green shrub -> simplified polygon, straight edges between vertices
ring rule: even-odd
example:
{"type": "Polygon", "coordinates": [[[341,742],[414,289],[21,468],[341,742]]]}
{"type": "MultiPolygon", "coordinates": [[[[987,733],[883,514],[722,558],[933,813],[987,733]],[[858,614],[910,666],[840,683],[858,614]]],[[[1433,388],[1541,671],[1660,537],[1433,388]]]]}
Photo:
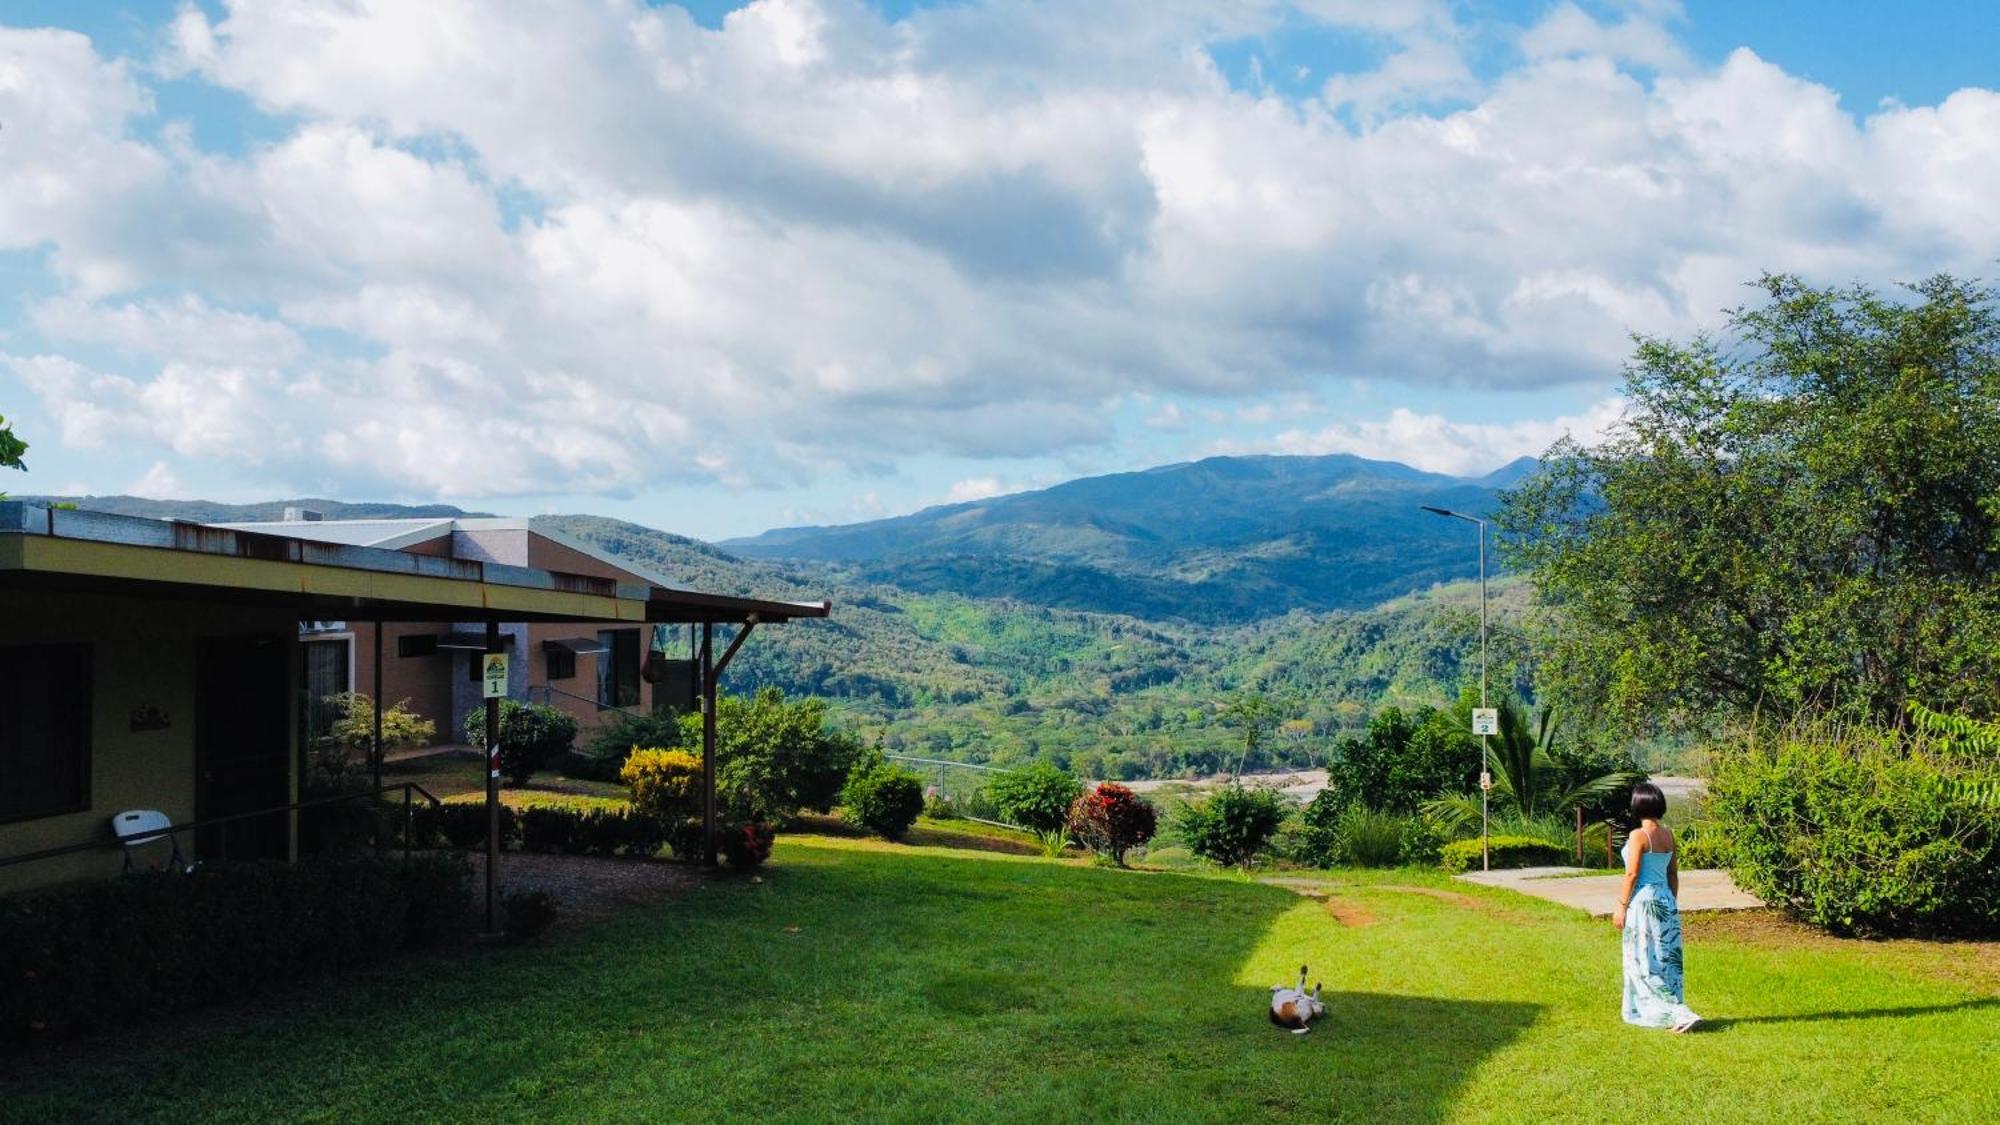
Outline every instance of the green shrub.
{"type": "Polygon", "coordinates": [[[1386,867],[1434,863],[1443,842],[1432,822],[1420,816],[1374,811],[1358,805],[1338,807],[1338,795],[1328,789],[1315,797],[1302,814],[1292,857],[1296,861],[1314,867],[1386,867]]]}
{"type": "Polygon", "coordinates": [[[721,832],[718,842],[720,855],[731,867],[747,869],[759,866],[768,860],[773,848],[775,835],[771,825],[760,822],[749,822],[734,826],[721,832]]]}
{"type": "Polygon", "coordinates": [[[878,759],[866,766],[857,766],[849,775],[841,797],[843,817],[850,822],[864,827],[890,840],[900,840],[922,811],[924,803],[922,780],[914,773],[878,759]]]}
{"type": "Polygon", "coordinates": [[[535,807],[524,810],[519,816],[522,851],[532,852],[603,856],[621,855],[646,858],[656,856],[672,835],[675,822],[640,809],[594,809],[582,810],[560,807],[535,807]]]}
{"type": "MultiPolygon", "coordinates": [[[[717,705],[717,791],[724,818],[738,823],[761,822],[784,824],[803,810],[832,811],[850,770],[862,753],[862,745],[853,734],[830,726],[825,701],[811,697],[789,701],[776,688],[764,688],[753,697],[723,695],[717,705]]],[[[701,715],[682,716],[679,746],[701,746],[701,715]]]]}
{"type": "Polygon", "coordinates": [[[1299,815],[1288,855],[1294,861],[1306,866],[1324,868],[1335,866],[1339,863],[1337,826],[1340,818],[1351,802],[1339,791],[1330,786],[1314,796],[1299,815]]]}
{"type": "Polygon", "coordinates": [[[456,857],[428,856],[408,860],[365,857],[310,863],[204,863],[191,874],[148,872],[110,880],[77,882],[0,899],[0,962],[8,982],[0,991],[0,1042],[41,1039],[173,1012],[389,958],[404,951],[433,947],[469,934],[470,872],[456,857]]]}
{"type": "Polygon", "coordinates": [[[620,780],[620,772],[628,756],[637,748],[699,748],[699,736],[691,743],[685,743],[680,715],[669,708],[660,708],[649,714],[614,712],[614,718],[591,735],[586,743],[566,755],[559,766],[565,776],[579,779],[613,782],[620,780]]]}
{"type": "Polygon", "coordinates": [[[1194,854],[1225,866],[1246,866],[1267,846],[1286,815],[1286,804],[1273,790],[1229,786],[1203,801],[1183,806],[1176,815],[1175,826],[1178,836],[1194,854]]]}
{"type": "MultiPolygon", "coordinates": [[[[1511,869],[1528,867],[1567,865],[1573,857],[1569,850],[1539,839],[1525,837],[1496,835],[1489,838],[1490,866],[1494,869],[1511,869]]],[[[1445,843],[1438,849],[1438,863],[1444,870],[1454,873],[1480,869],[1482,865],[1482,841],[1476,838],[1445,843]]]]}
{"type": "MultiPolygon", "coordinates": [[[[498,728],[500,769],[515,786],[526,785],[535,773],[547,768],[569,751],[578,731],[577,720],[556,708],[539,704],[525,704],[510,699],[500,701],[498,728]]],[[[464,728],[467,741],[473,746],[486,746],[484,711],[476,709],[467,715],[464,728]]]]}
{"type": "Polygon", "coordinates": [[[986,793],[993,803],[1000,818],[1044,836],[1066,832],[1070,807],[1082,791],[1082,783],[1072,775],[1047,762],[1037,762],[1025,768],[995,775],[987,782],[986,793]]]}
{"type": "Polygon", "coordinates": [[[1714,753],[1708,812],[1727,835],[1731,871],[1745,889],[1813,924],[1841,933],[1874,934],[1966,935],[2000,933],[2000,809],[1979,796],[1997,775],[1991,756],[1957,754],[1934,739],[1890,731],[1814,726],[1728,744],[1714,753]]]}
{"type": "Polygon", "coordinates": [[[503,916],[503,931],[508,940],[518,942],[529,940],[546,930],[556,919],[559,913],[555,897],[545,890],[533,889],[505,892],[500,899],[503,916]]]}
{"type": "Polygon", "coordinates": [[[1733,852],[1726,829],[1719,821],[1709,820],[1686,824],[1675,832],[1678,851],[1678,865],[1681,870],[1704,869],[1728,869],[1734,866],[1733,852]]]}
{"type": "Polygon", "coordinates": [[[695,755],[679,749],[666,750],[634,747],[619,772],[619,779],[629,787],[633,806],[656,815],[671,818],[695,817],[702,814],[702,760],[695,755]]]}
{"type": "Polygon", "coordinates": [[[957,819],[965,815],[959,802],[940,792],[927,791],[924,797],[922,815],[933,819],[942,820],[957,819]]]}
{"type": "MultiPolygon", "coordinates": [[[[408,845],[418,848],[446,847],[456,849],[484,847],[487,841],[488,821],[486,806],[483,801],[449,801],[437,806],[417,805],[412,810],[408,845]]],[[[503,850],[518,846],[521,837],[519,818],[513,809],[500,805],[500,840],[503,850]]],[[[390,817],[397,826],[399,843],[403,817],[394,812],[390,817]]]]}

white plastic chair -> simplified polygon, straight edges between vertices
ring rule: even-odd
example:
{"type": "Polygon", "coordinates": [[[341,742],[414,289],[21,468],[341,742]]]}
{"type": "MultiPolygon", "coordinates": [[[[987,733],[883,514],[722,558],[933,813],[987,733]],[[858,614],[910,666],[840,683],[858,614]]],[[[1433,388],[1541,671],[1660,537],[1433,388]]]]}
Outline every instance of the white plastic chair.
{"type": "Polygon", "coordinates": [[[170,870],[189,872],[193,869],[184,859],[169,817],[159,810],[126,810],[111,817],[113,831],[123,845],[124,859],[123,870],[128,873],[134,869],[134,848],[165,840],[171,847],[170,870]]]}

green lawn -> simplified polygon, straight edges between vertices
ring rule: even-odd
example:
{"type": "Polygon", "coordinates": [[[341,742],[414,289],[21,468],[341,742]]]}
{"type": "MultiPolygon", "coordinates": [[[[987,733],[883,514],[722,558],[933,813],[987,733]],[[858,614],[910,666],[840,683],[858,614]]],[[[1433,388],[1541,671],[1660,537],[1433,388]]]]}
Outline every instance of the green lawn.
{"type": "Polygon", "coordinates": [[[1694,926],[1688,955],[1692,1003],[1715,1021],[1711,1032],[1679,1038],[1619,1024],[1614,931],[1550,904],[1411,872],[1328,876],[1330,901],[1233,877],[1119,871],[1019,856],[809,835],[784,839],[760,885],[734,878],[536,945],[420,960],[232,1013],[164,1026],[130,1043],[81,1045],[0,1066],[0,1119],[365,1120],[465,1119],[1258,1120],[1274,1117],[1368,1120],[2000,1120],[2000,1007],[1994,946],[1840,943],[1745,918],[1694,926]],[[1327,982],[1332,1015],[1312,1036],[1283,1035],[1264,1021],[1265,990],[1307,960],[1327,982]]]}

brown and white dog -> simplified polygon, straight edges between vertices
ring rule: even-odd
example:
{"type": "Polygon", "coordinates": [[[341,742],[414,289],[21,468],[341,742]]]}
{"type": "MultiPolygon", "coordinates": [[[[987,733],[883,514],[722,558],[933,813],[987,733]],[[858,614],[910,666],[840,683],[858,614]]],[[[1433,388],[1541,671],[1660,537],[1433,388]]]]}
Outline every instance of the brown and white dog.
{"type": "Polygon", "coordinates": [[[1316,982],[1310,994],[1305,990],[1308,968],[1302,965],[1297,987],[1288,988],[1281,984],[1271,986],[1272,993],[1268,1017],[1274,1025],[1290,1030],[1293,1034],[1302,1035],[1310,1032],[1309,1022],[1325,1013],[1325,1005],[1320,1001],[1321,984],[1316,982]]]}

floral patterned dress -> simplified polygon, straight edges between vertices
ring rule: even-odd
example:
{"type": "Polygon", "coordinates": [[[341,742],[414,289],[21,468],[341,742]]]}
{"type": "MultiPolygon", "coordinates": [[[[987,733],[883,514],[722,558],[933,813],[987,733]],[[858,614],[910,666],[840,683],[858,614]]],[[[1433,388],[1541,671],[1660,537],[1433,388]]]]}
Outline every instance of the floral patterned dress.
{"type": "MultiPolygon", "coordinates": [[[[1623,1020],[1631,1025],[1656,1028],[1671,1028],[1694,1021],[1698,1017],[1684,1002],[1682,932],[1677,903],[1666,879],[1672,852],[1646,852],[1641,855],[1641,869],[1628,905],[1623,935],[1623,1020]]],[[[1636,834],[1626,842],[1628,864],[1631,850],[1641,846],[1636,834]]]]}

